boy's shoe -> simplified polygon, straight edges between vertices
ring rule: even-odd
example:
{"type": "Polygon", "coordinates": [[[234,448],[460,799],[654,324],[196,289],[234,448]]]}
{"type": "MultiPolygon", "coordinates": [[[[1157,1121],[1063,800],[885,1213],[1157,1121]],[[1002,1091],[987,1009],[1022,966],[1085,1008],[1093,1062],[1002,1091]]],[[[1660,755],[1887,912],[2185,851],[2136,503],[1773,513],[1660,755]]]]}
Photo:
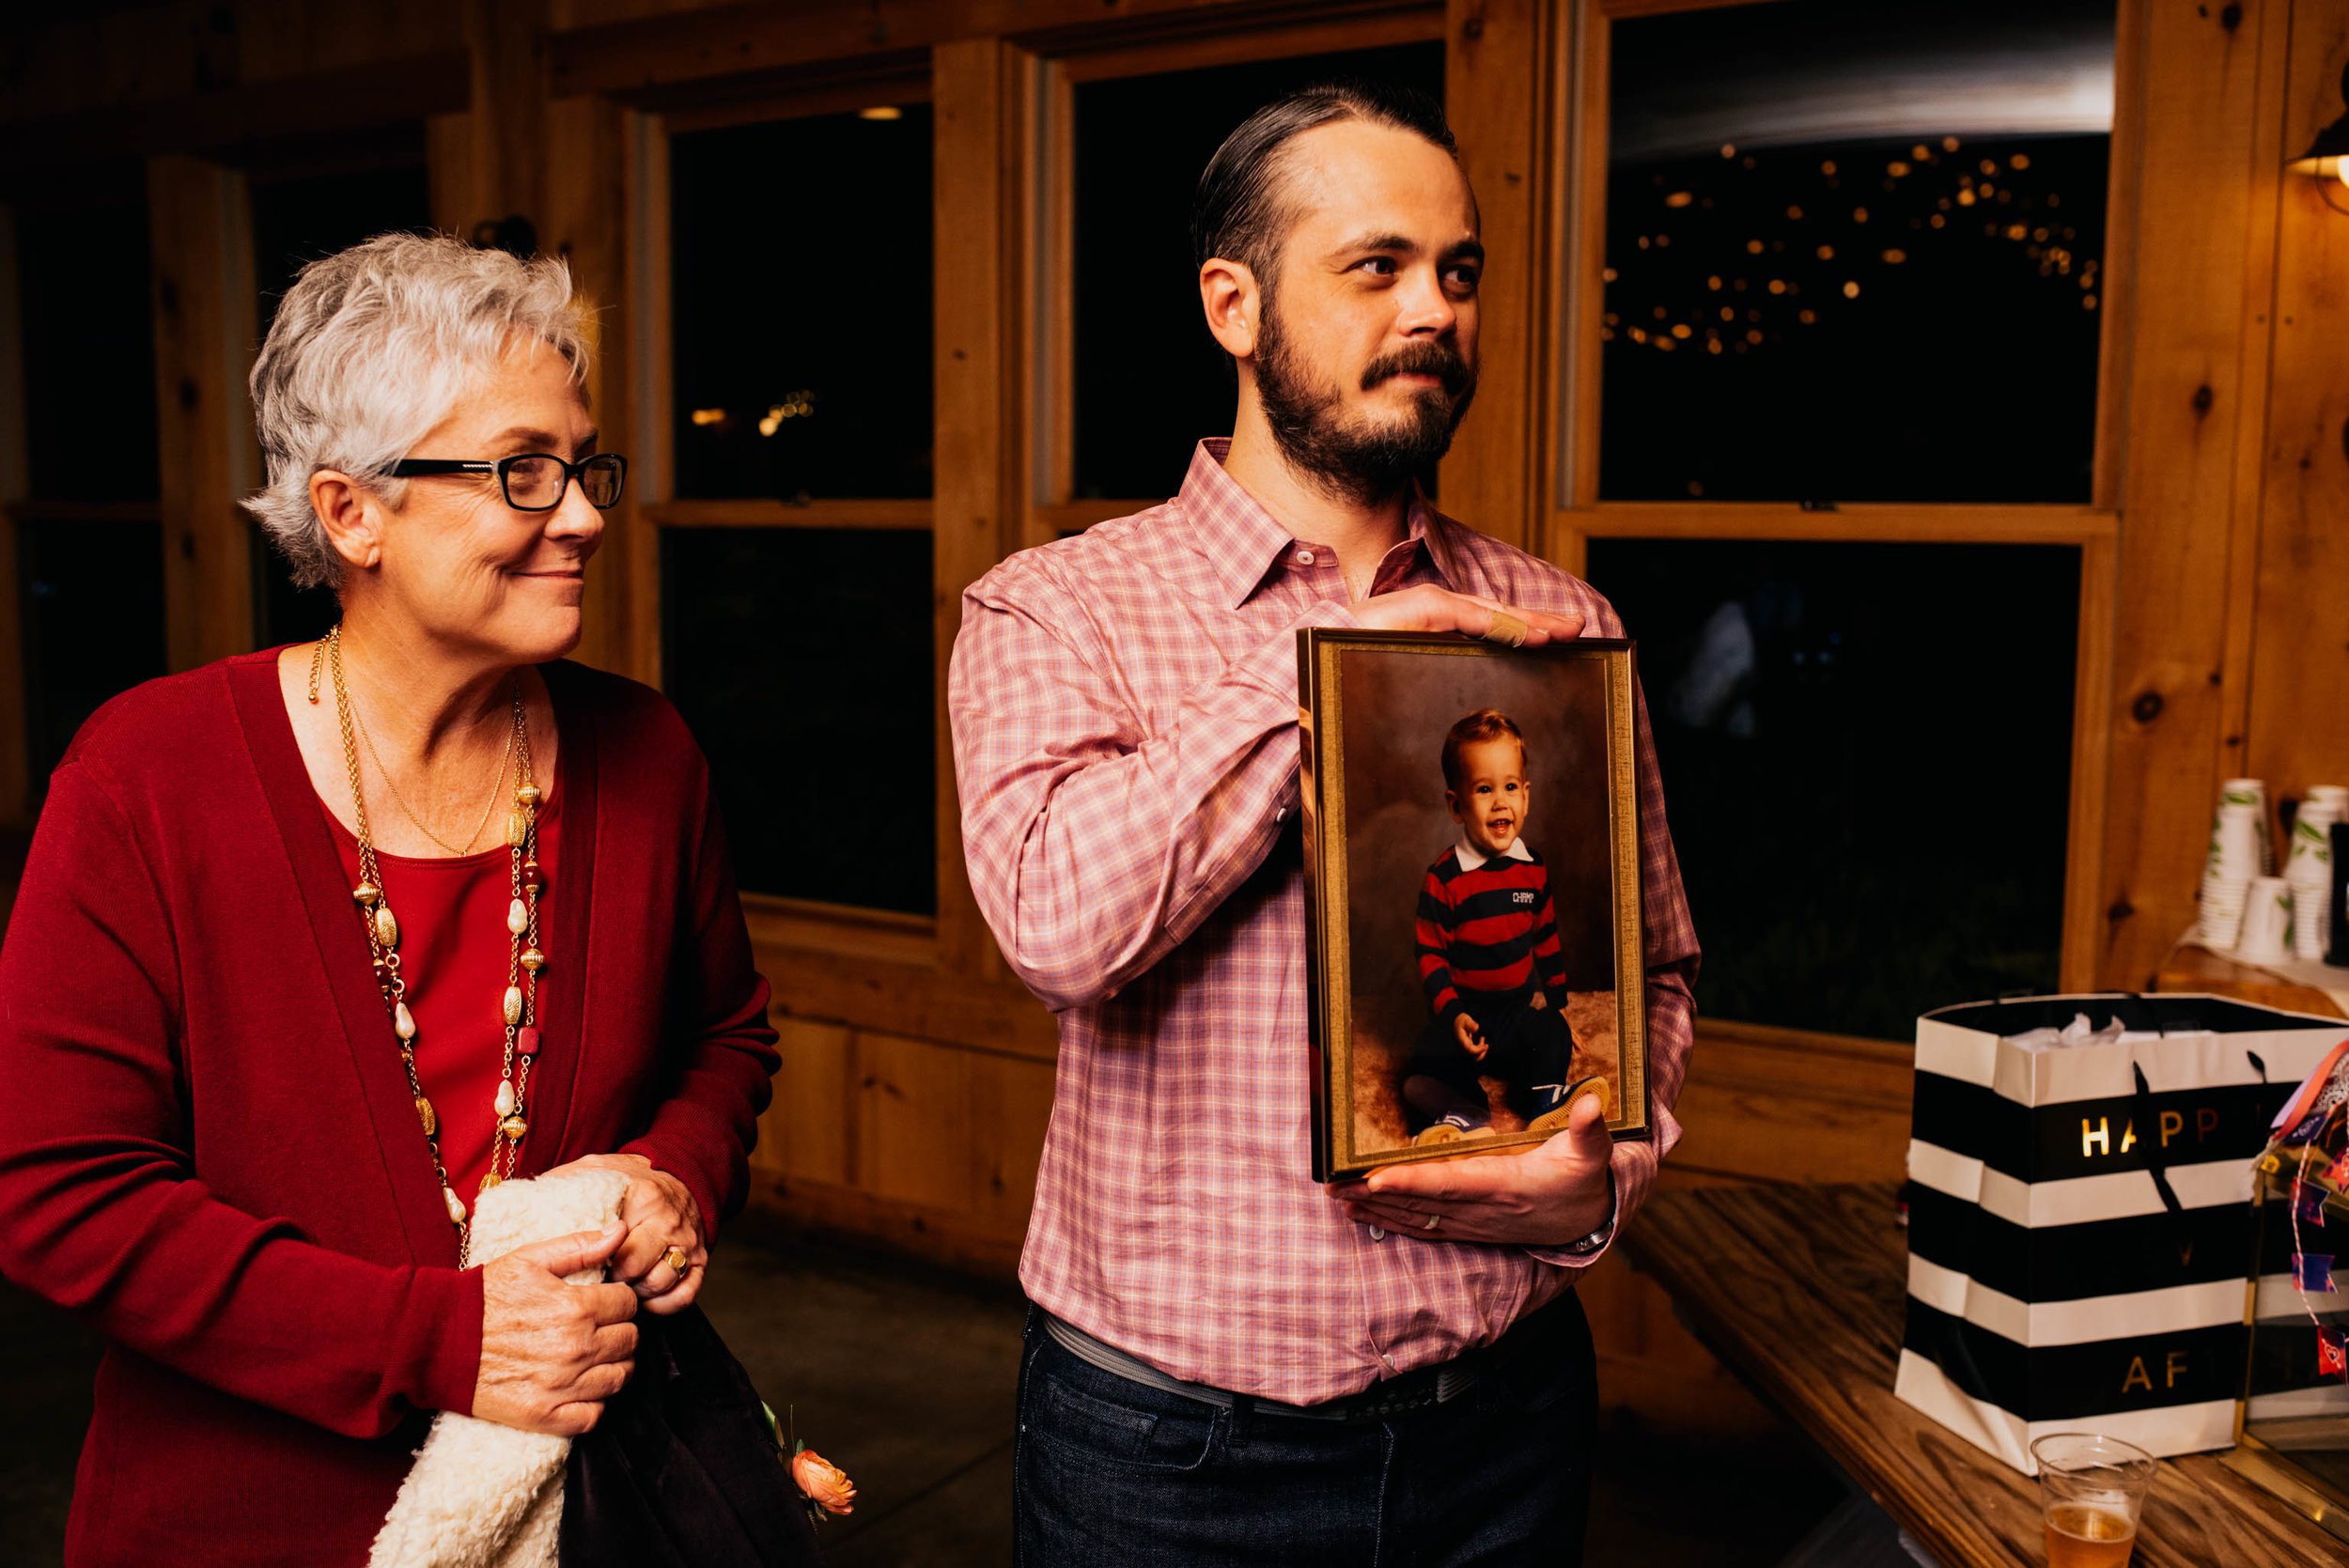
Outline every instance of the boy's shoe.
{"type": "Polygon", "coordinates": [[[1608,1082],[1603,1077],[1594,1076],[1569,1085],[1537,1085],[1534,1090],[1534,1113],[1529,1122],[1528,1131],[1547,1133],[1558,1130],[1568,1123],[1572,1104],[1576,1099],[1588,1095],[1595,1097],[1603,1117],[1611,1112],[1611,1098],[1608,1082]]]}
{"type": "Polygon", "coordinates": [[[1488,1118],[1471,1116],[1463,1112],[1453,1112],[1445,1115],[1420,1131],[1414,1139],[1415,1144],[1427,1145],[1493,1136],[1488,1118]]]}

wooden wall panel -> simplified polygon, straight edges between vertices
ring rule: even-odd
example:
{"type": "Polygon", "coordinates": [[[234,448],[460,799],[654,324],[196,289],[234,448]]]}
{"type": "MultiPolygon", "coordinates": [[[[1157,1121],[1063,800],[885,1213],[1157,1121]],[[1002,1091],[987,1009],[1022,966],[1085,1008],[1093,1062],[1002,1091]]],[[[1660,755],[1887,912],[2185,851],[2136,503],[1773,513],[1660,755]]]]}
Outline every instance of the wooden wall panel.
{"type": "Polygon", "coordinates": [[[852,1032],[844,1024],[821,1024],[777,1015],[772,1020],[779,1032],[782,1063],[773,1081],[774,1101],[760,1120],[760,1141],[752,1157],[755,1170],[788,1178],[846,1186],[851,1179],[852,1144],[849,1113],[854,1057],[852,1032]]]}
{"type": "MultiPolygon", "coordinates": [[[[2333,210],[2326,198],[2349,208],[2349,188],[2288,174],[2280,193],[2274,308],[2274,355],[2260,491],[2255,600],[2243,627],[2248,645],[2247,773],[2268,780],[2272,799],[2297,798],[2310,784],[2349,782],[2349,377],[2342,373],[2341,345],[2349,340],[2349,214],[2333,210]]],[[[2281,145],[2287,154],[2300,150],[2318,129],[2344,112],[2339,77],[2349,50],[2349,6],[2310,4],[2295,5],[2281,145]]]]}
{"type": "Polygon", "coordinates": [[[2102,984],[2143,988],[2172,941],[2190,923],[2221,752],[2221,682],[2239,441],[2256,439],[2265,386],[2246,377],[2246,335],[2264,330],[2246,315],[2248,272],[2262,220],[2257,205],[2275,186],[2256,169],[2261,40],[2281,36],[2287,0],[2223,7],[2150,6],[2138,62],[2144,78],[2123,90],[2142,94],[2142,156],[2128,206],[2139,215],[2129,263],[2137,270],[2121,504],[2120,620],[2116,630],[2104,873],[2107,924],[2095,970],[2102,984]]]}

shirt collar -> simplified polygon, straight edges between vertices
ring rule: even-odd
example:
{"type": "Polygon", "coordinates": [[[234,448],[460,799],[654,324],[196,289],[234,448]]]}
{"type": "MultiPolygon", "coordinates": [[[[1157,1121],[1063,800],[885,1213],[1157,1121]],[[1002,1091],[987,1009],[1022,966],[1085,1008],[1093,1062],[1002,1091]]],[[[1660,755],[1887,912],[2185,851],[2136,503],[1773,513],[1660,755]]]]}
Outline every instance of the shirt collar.
{"type": "Polygon", "coordinates": [[[1508,847],[1496,856],[1485,854],[1471,846],[1464,836],[1455,846],[1455,851],[1464,871],[1475,871],[1492,859],[1508,859],[1531,862],[1532,854],[1521,836],[1512,840],[1508,847]]]}
{"type": "MultiPolygon", "coordinates": [[[[1274,565],[1299,540],[1222,467],[1230,438],[1215,437],[1199,441],[1177,496],[1190,525],[1189,539],[1209,563],[1228,608],[1237,609],[1252,597],[1274,565]]],[[[1446,531],[1455,526],[1429,505],[1423,491],[1414,486],[1407,534],[1445,586],[1456,588],[1458,581],[1446,531]]]]}

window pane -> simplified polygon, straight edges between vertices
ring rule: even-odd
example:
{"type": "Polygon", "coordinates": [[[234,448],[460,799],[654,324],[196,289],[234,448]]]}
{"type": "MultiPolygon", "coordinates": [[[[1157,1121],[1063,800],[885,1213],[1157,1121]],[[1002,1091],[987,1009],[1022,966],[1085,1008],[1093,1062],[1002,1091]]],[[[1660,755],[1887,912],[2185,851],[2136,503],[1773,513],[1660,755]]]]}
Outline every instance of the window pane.
{"type": "Polygon", "coordinates": [[[932,116],[926,103],[679,134],[671,141],[675,495],[704,498],[920,498],[932,494],[932,116]]]}
{"type": "Polygon", "coordinates": [[[663,531],[664,684],[711,762],[739,882],[748,891],[920,914],[935,913],[936,798],[931,536],[926,531],[713,528],[663,531]]]}
{"type": "Polygon", "coordinates": [[[2113,83],[2113,0],[1983,0],[1887,8],[1875,0],[1789,0],[1776,4],[1627,19],[1613,25],[1599,488],[1609,500],[2086,502],[2090,492],[2113,83]]]}
{"type": "MultiPolygon", "coordinates": [[[[295,179],[255,178],[251,187],[258,330],[266,335],[277,305],[303,265],[385,232],[428,230],[430,223],[427,169],[420,163],[395,164],[295,179]]],[[[251,537],[257,646],[308,641],[321,635],[339,613],[334,598],[327,588],[294,589],[283,559],[256,526],[251,537]]]]}
{"type": "Polygon", "coordinates": [[[165,673],[162,537],[159,524],[32,519],[18,531],[30,777],[39,792],[81,725],[97,707],[124,690],[165,673]]]}
{"type": "Polygon", "coordinates": [[[1429,42],[1081,84],[1074,90],[1074,498],[1151,499],[1170,495],[1178,487],[1198,438],[1232,433],[1236,395],[1228,360],[1207,334],[1202,315],[1189,227],[1199,176],[1221,143],[1249,115],[1287,91],[1319,81],[1345,76],[1397,82],[1442,98],[1443,46],[1429,42]]]}
{"type": "Polygon", "coordinates": [[[39,499],[85,501],[152,500],[158,495],[156,381],[148,235],[143,189],[136,186],[86,205],[21,207],[16,213],[30,493],[39,499]]]}
{"type": "Polygon", "coordinates": [[[1703,955],[1696,995],[1704,1016],[1903,1040],[1924,1009],[2057,984],[2065,869],[2079,558],[2073,547],[1592,540],[1589,576],[1615,603],[1639,648],[1672,831],[1703,955]]]}

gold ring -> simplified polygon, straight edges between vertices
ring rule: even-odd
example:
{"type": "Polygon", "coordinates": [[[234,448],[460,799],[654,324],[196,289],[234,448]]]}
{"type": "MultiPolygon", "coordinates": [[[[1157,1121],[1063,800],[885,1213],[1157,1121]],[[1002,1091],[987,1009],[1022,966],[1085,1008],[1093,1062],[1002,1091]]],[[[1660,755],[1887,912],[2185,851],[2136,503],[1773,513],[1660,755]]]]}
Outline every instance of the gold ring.
{"type": "Polygon", "coordinates": [[[1431,1232],[1439,1230],[1441,1215],[1430,1213],[1423,1229],[1431,1232]]]}
{"type": "Polygon", "coordinates": [[[1510,646],[1521,646],[1526,643],[1531,629],[1528,623],[1516,615],[1501,611],[1492,611],[1485,640],[1510,646]]]}
{"type": "Polygon", "coordinates": [[[663,1260],[681,1280],[688,1270],[689,1265],[689,1256],[683,1249],[673,1245],[667,1250],[663,1260]]]}

